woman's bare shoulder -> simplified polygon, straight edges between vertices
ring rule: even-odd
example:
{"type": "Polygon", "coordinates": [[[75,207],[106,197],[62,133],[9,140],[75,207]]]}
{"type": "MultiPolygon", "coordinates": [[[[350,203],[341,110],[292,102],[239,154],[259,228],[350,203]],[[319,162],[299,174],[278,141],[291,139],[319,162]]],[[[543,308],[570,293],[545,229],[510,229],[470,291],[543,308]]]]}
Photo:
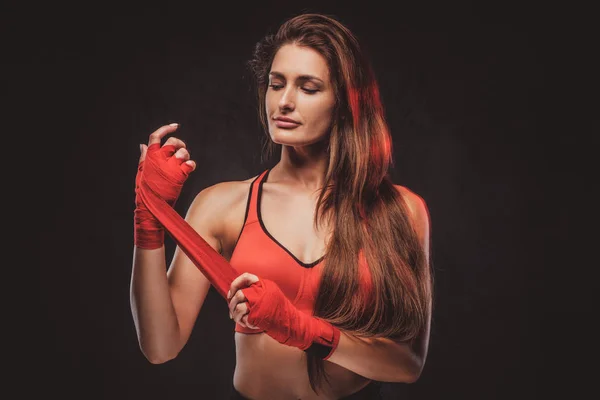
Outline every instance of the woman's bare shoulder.
{"type": "Polygon", "coordinates": [[[221,254],[229,254],[233,233],[243,223],[250,186],[258,175],[245,180],[219,182],[206,187],[195,195],[187,211],[186,220],[198,231],[204,236],[213,238],[219,243],[218,247],[221,254]]]}
{"type": "Polygon", "coordinates": [[[259,176],[257,175],[245,180],[240,180],[222,181],[206,187],[196,194],[190,207],[195,207],[208,208],[213,212],[220,210],[226,210],[230,208],[246,198],[251,183],[259,176]]]}
{"type": "Polygon", "coordinates": [[[425,201],[419,194],[412,190],[404,186],[398,184],[394,184],[395,189],[396,189],[408,204],[410,208],[418,207],[419,203],[424,203],[425,201]]]}
{"type": "Polygon", "coordinates": [[[412,190],[404,186],[395,184],[394,186],[404,200],[408,208],[415,223],[418,225],[426,224],[429,219],[429,213],[426,201],[418,194],[412,190]]]}

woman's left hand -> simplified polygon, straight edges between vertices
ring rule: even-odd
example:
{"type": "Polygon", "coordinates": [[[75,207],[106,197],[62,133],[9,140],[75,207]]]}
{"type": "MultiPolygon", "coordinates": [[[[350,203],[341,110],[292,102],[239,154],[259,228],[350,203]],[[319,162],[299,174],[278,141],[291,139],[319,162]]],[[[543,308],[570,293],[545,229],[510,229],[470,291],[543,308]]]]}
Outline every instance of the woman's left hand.
{"type": "Polygon", "coordinates": [[[261,329],[248,323],[248,317],[249,309],[247,305],[247,300],[243,292],[240,290],[248,287],[259,280],[258,276],[248,273],[244,273],[236,278],[232,283],[227,298],[229,302],[229,313],[231,319],[243,326],[252,329],[261,329]]]}
{"type": "Polygon", "coordinates": [[[251,273],[244,273],[233,280],[228,296],[230,316],[239,324],[252,329],[261,329],[268,335],[282,344],[304,350],[309,349],[313,344],[317,343],[331,349],[335,349],[339,343],[340,331],[327,321],[313,316],[298,309],[286,296],[276,282],[268,279],[260,279],[251,273]]]}

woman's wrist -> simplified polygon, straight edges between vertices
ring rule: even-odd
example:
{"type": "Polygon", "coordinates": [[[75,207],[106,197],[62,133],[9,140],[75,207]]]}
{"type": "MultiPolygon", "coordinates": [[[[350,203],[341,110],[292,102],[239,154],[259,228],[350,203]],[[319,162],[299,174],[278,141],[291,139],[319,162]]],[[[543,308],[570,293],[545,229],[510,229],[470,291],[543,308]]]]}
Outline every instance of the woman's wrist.
{"type": "Polygon", "coordinates": [[[139,248],[144,249],[156,249],[162,247],[164,244],[164,228],[160,222],[154,218],[154,216],[146,209],[137,207],[134,212],[134,245],[139,248]]]}

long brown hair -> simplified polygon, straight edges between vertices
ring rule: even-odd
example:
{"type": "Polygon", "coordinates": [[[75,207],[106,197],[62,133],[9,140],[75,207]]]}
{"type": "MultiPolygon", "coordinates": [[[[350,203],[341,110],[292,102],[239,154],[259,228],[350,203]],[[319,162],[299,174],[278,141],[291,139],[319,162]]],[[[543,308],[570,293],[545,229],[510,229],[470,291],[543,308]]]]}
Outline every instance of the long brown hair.
{"type": "MultiPolygon", "coordinates": [[[[248,64],[254,73],[257,85],[259,118],[266,134],[264,153],[268,159],[278,146],[270,140],[265,104],[269,73],[275,54],[284,44],[292,44],[313,48],[327,60],[336,100],[329,142],[329,159],[323,186],[318,198],[314,223],[317,228],[321,220],[330,222],[333,229],[326,251],[326,260],[312,315],[328,321],[339,328],[360,337],[386,337],[404,341],[413,339],[426,325],[431,295],[432,275],[424,250],[410,221],[409,210],[402,196],[391,181],[388,170],[393,163],[391,137],[385,117],[377,83],[371,66],[356,38],[347,27],[331,16],[309,13],[295,16],[284,22],[275,34],[269,34],[256,44],[252,57],[248,64]],[[360,289],[359,281],[358,255],[362,249],[371,274],[372,290],[370,294],[360,289]]],[[[328,379],[324,371],[322,359],[307,353],[308,375],[312,389],[316,392],[322,378],[328,379]]]]}

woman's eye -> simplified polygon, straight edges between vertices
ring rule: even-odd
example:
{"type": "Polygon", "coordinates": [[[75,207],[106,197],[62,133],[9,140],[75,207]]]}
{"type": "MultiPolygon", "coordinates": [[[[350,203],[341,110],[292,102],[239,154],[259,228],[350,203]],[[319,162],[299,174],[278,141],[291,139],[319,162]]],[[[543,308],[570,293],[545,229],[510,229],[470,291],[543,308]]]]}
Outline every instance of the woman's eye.
{"type": "MultiPolygon", "coordinates": [[[[269,84],[269,87],[273,89],[274,90],[279,90],[283,88],[284,86],[285,85],[277,84],[269,84]]],[[[302,90],[309,94],[313,94],[319,91],[317,90],[319,89],[312,89],[303,87],[302,90]]]]}

